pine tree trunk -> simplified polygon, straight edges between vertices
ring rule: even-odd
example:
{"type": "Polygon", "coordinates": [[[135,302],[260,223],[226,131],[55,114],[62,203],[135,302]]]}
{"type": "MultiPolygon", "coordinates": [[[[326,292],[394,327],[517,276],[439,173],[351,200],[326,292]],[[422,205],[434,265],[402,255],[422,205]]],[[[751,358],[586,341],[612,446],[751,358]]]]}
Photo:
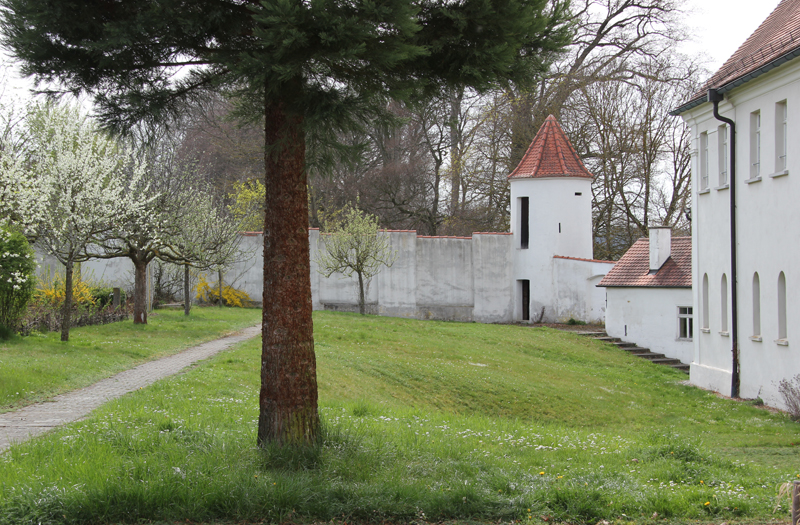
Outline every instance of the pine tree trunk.
{"type": "Polygon", "coordinates": [[[190,272],[189,265],[185,263],[184,268],[184,312],[185,316],[189,316],[191,307],[190,284],[190,272]]]}
{"type": "Polygon", "coordinates": [[[302,118],[287,115],[282,104],[267,103],[265,109],[266,147],[265,164],[266,208],[264,230],[264,290],[263,295],[261,388],[259,402],[258,445],[297,445],[314,443],[318,439],[319,425],[316,373],[313,334],[308,231],[308,204],[305,165],[305,138],[302,129],[302,118]]]}
{"type": "Polygon", "coordinates": [[[366,311],[365,304],[365,292],[364,288],[363,275],[360,273],[358,273],[359,293],[359,311],[361,315],[365,315],[366,311]]]}
{"type": "Polygon", "coordinates": [[[146,281],[146,277],[147,261],[133,260],[134,266],[134,303],[133,324],[147,324],[146,299],[147,292],[146,281]]]}
{"type": "Polygon", "coordinates": [[[69,340],[69,333],[71,321],[71,314],[73,298],[73,279],[74,263],[70,257],[65,264],[65,295],[62,313],[61,334],[61,341],[65,342],[69,340]]]}

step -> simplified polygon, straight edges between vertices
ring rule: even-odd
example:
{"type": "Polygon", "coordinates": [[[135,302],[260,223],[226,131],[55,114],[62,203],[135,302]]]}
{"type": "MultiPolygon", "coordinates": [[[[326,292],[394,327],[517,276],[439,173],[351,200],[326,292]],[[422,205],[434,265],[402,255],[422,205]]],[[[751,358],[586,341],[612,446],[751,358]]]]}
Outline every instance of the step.
{"type": "Polygon", "coordinates": [[[642,347],[634,346],[630,347],[626,347],[622,348],[621,349],[627,352],[635,354],[640,353],[649,353],[650,349],[642,347]]]}
{"type": "Polygon", "coordinates": [[[621,341],[612,343],[615,345],[619,348],[624,349],[633,348],[637,347],[636,343],[621,341]]]}
{"type": "Polygon", "coordinates": [[[690,371],[690,365],[682,363],[669,365],[671,367],[684,372],[688,374],[690,371]]]}
{"type": "Polygon", "coordinates": [[[667,365],[671,366],[681,364],[681,361],[677,359],[665,357],[661,358],[651,359],[651,362],[658,364],[667,365]]]}
{"type": "Polygon", "coordinates": [[[646,352],[648,353],[636,353],[631,355],[635,355],[634,356],[650,360],[665,358],[665,355],[660,353],[646,352]]]}
{"type": "Polygon", "coordinates": [[[612,343],[620,342],[621,340],[618,338],[609,336],[605,336],[597,337],[593,337],[595,340],[607,342],[612,343]]]}
{"type": "Polygon", "coordinates": [[[575,333],[578,335],[590,337],[607,337],[607,333],[606,332],[596,331],[577,331],[573,333],[575,333]]]}

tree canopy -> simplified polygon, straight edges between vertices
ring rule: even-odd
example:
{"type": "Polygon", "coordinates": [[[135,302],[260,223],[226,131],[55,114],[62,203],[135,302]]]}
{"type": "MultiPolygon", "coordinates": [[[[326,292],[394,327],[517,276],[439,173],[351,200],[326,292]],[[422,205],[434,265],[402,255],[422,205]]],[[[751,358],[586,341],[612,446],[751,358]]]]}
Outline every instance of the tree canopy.
{"type": "Polygon", "coordinates": [[[317,439],[319,427],[309,268],[306,144],[336,146],[336,133],[359,128],[368,117],[381,112],[388,98],[407,99],[462,85],[482,90],[501,83],[529,84],[570,37],[566,2],[556,0],[138,0],[1,0],[3,42],[22,63],[22,72],[73,93],[92,93],[101,122],[108,128],[124,131],[143,121],[166,121],[178,117],[186,103],[219,89],[237,97],[240,117],[265,124],[264,322],[258,443],[309,443],[317,439]]]}

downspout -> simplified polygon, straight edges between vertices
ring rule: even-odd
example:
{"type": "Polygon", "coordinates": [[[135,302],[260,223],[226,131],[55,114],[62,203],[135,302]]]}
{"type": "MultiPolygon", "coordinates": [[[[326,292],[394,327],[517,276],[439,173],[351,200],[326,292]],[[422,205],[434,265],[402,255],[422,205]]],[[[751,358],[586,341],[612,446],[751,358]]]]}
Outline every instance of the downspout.
{"type": "Polygon", "coordinates": [[[732,323],[731,327],[732,345],[732,363],[731,398],[738,398],[740,382],[739,364],[738,321],[737,279],[736,221],[735,216],[736,202],[735,197],[736,183],[735,185],[736,147],[735,122],[719,114],[718,107],[719,102],[725,97],[715,89],[709,89],[707,97],[708,101],[713,103],[713,114],[716,119],[729,125],[731,130],[729,139],[730,147],[729,164],[730,177],[729,181],[730,197],[730,232],[731,238],[730,242],[731,256],[731,293],[732,323]]]}

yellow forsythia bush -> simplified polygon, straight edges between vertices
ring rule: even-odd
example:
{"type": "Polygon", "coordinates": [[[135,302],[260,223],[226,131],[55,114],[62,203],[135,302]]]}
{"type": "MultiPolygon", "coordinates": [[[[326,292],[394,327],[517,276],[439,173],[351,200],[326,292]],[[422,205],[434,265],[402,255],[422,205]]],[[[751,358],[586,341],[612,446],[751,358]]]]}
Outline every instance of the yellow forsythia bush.
{"type": "MultiPolygon", "coordinates": [[[[41,305],[59,306],[63,304],[66,290],[65,281],[65,276],[57,273],[52,274],[48,273],[37,281],[38,285],[34,297],[34,303],[41,305]]],[[[73,279],[73,303],[86,306],[91,305],[95,305],[95,299],[92,293],[92,285],[85,280],[79,279],[73,279]]]]}
{"type": "MultiPolygon", "coordinates": [[[[206,280],[206,276],[201,274],[199,277],[199,281],[195,288],[197,299],[200,303],[216,304],[219,299],[219,291],[217,283],[210,283],[206,280]]],[[[227,306],[240,307],[251,306],[253,302],[249,296],[245,291],[237,289],[223,283],[222,294],[223,304],[227,306]]]]}

